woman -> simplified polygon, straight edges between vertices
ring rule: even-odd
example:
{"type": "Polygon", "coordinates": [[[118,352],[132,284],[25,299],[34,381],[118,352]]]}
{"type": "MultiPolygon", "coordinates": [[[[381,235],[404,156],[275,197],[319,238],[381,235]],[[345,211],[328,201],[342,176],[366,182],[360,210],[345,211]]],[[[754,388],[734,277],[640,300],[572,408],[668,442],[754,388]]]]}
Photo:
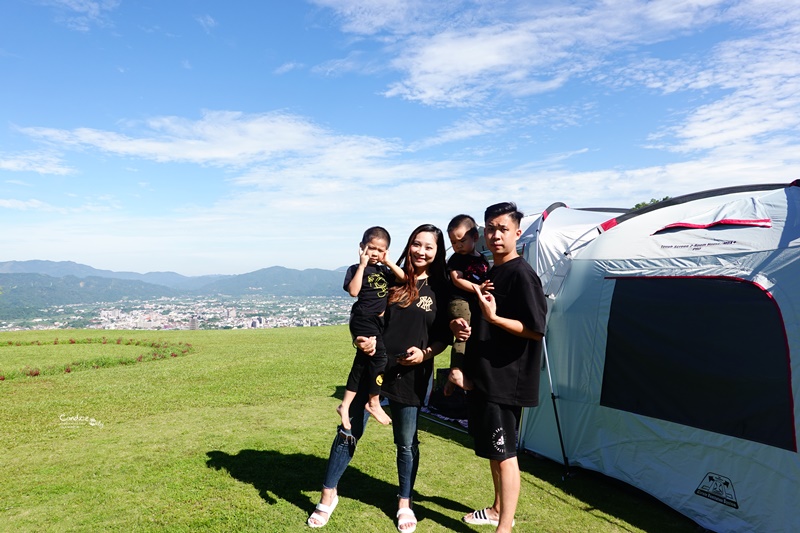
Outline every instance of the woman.
{"type": "MultiPolygon", "coordinates": [[[[397,520],[400,533],[412,533],[416,528],[417,521],[411,506],[412,493],[419,462],[417,427],[419,411],[433,371],[433,357],[441,352],[452,340],[447,313],[447,293],[449,286],[446,273],[444,236],[434,225],[424,224],[413,231],[402,254],[402,267],[406,275],[406,281],[391,288],[387,309],[384,316],[385,324],[383,339],[389,359],[384,375],[381,394],[388,398],[393,422],[394,441],[397,448],[397,467],[399,483],[397,520]]],[[[368,416],[365,412],[366,395],[359,391],[359,397],[351,404],[350,415],[352,428],[349,433],[340,426],[331,449],[320,501],[307,523],[310,527],[317,528],[326,525],[338,502],[338,482],[355,452],[357,440],[361,437],[368,416]]],[[[375,338],[358,337],[356,341],[359,348],[366,353],[374,352],[375,338]]]]}

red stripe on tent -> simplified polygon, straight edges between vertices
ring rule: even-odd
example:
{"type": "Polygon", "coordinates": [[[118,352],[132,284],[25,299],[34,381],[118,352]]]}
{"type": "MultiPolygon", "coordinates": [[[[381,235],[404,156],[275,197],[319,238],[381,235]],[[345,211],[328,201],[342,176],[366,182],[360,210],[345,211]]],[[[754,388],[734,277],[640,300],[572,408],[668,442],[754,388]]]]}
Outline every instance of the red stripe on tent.
{"type": "Polygon", "coordinates": [[[663,227],[652,234],[654,235],[665,230],[678,228],[693,229],[705,229],[719,225],[729,225],[755,227],[760,227],[771,228],[771,219],[722,219],[720,220],[705,224],[695,224],[684,222],[676,222],[663,227]]]}
{"type": "Polygon", "coordinates": [[[616,226],[618,222],[616,218],[613,218],[601,224],[600,227],[603,232],[607,231],[616,226]]]}
{"type": "Polygon", "coordinates": [[[546,220],[546,219],[555,209],[560,208],[568,208],[568,206],[562,202],[555,202],[546,208],[541,214],[542,221],[546,220]]]}

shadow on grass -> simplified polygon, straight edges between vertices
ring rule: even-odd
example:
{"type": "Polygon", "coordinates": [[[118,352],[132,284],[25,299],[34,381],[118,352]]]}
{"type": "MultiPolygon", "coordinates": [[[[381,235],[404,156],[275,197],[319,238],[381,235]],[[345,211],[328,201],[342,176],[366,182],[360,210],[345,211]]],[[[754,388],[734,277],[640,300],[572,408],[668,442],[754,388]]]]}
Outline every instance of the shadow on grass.
{"type": "MultiPolygon", "coordinates": [[[[218,450],[207,452],[207,467],[228,472],[235,480],[252,485],[258,492],[261,498],[269,504],[276,504],[280,499],[289,502],[308,514],[312,512],[318,500],[316,494],[321,488],[321,480],[327,465],[327,459],[301,453],[287,454],[272,450],[253,450],[247,449],[232,455],[218,450]],[[307,492],[315,493],[311,500],[306,496],[307,492]]],[[[340,481],[341,495],[381,510],[389,520],[394,521],[397,508],[396,486],[368,475],[350,465],[340,481]]],[[[471,510],[463,505],[448,499],[416,493],[414,509],[420,524],[429,519],[452,531],[469,532],[474,530],[456,519],[441,513],[424,504],[430,503],[465,514],[471,510]]]]}
{"type": "MultiPolygon", "coordinates": [[[[550,496],[561,499],[568,505],[567,496],[581,501],[583,510],[601,518],[602,513],[615,517],[635,527],[645,531],[682,532],[701,532],[706,530],[650,495],[630,485],[600,473],[575,467],[570,467],[570,475],[566,476],[565,466],[546,458],[522,452],[519,457],[520,470],[562,491],[564,495],[554,492],[550,496]]],[[[428,417],[421,417],[419,429],[471,449],[473,444],[472,438],[457,426],[428,417]]],[[[485,469],[489,470],[488,460],[485,469]]]]}
{"type": "Polygon", "coordinates": [[[331,397],[338,399],[341,401],[343,399],[346,388],[345,386],[336,386],[335,390],[331,397]]]}
{"type": "MultiPolygon", "coordinates": [[[[699,532],[707,531],[691,520],[650,495],[626,483],[597,472],[572,466],[567,476],[564,465],[543,457],[526,454],[519,456],[520,470],[527,473],[560,489],[565,495],[580,500],[584,511],[592,514],[597,518],[604,519],[610,524],[619,525],[602,515],[615,517],[639,529],[646,531],[673,532],[699,532]]],[[[550,495],[559,498],[557,494],[550,495]]]]}

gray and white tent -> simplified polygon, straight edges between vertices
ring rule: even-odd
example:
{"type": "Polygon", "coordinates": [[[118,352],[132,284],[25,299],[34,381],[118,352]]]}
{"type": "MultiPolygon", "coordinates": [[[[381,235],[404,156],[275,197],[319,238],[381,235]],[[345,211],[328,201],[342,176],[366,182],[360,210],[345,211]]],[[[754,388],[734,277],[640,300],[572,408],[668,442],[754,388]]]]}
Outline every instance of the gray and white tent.
{"type": "Polygon", "coordinates": [[[542,372],[540,407],[525,411],[520,436],[520,447],[553,459],[600,472],[642,489],[708,529],[719,531],[800,531],[800,457],[797,452],[798,413],[795,399],[800,389],[800,180],[792,184],[733,187],[676,198],[602,221],[603,213],[568,231],[569,221],[587,217],[587,213],[565,208],[544,216],[528,228],[524,254],[539,273],[551,301],[545,345],[550,372],[542,372]],[[551,403],[550,377],[556,400],[551,403]],[[552,218],[556,231],[547,231],[552,218]],[[565,223],[556,223],[560,211],[565,223]]]}

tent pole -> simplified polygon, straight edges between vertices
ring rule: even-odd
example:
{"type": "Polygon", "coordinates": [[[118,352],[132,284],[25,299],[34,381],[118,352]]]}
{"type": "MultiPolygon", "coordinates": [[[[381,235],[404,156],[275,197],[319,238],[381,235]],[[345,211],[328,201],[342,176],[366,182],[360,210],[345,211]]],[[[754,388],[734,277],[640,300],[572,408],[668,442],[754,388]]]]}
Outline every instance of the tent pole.
{"type": "Polygon", "coordinates": [[[545,339],[543,337],[542,344],[542,352],[544,357],[545,367],[547,371],[550,388],[552,402],[557,429],[562,455],[563,460],[565,467],[565,472],[562,481],[572,476],[569,461],[566,453],[560,422],[556,401],[557,397],[555,393],[553,383],[547,350],[545,339]]]}
{"type": "MultiPolygon", "coordinates": [[[[570,467],[565,448],[556,401],[557,397],[555,393],[547,349],[546,339],[542,337],[542,352],[547,373],[550,388],[551,398],[563,460],[565,467],[565,473],[561,480],[571,477],[570,467]]],[[[536,236],[534,260],[534,269],[539,275],[539,264],[540,236],[543,223],[543,219],[540,217],[535,233],[536,236]]]]}

